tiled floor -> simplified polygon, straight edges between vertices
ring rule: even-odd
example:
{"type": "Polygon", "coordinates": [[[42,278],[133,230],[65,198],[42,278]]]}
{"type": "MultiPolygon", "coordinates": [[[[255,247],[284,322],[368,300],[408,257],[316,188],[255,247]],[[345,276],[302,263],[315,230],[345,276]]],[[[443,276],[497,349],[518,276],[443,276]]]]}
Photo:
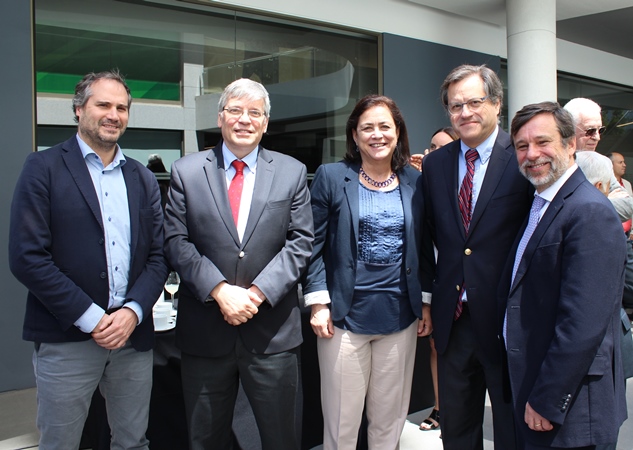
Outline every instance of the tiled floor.
{"type": "MultiPolygon", "coordinates": [[[[38,435],[35,426],[35,413],[36,409],[35,388],[25,390],[0,393],[0,450],[10,450],[37,449],[38,435]]],[[[442,444],[439,430],[429,431],[420,431],[418,427],[420,422],[425,419],[430,412],[430,408],[410,415],[403,431],[400,443],[400,450],[442,450],[442,444]]],[[[629,418],[621,427],[617,450],[633,450],[633,418],[629,418]]],[[[493,450],[490,404],[487,401],[484,430],[484,450],[493,450]]],[[[629,379],[627,389],[627,401],[629,413],[629,417],[633,417],[633,379],[629,379]]],[[[319,450],[320,446],[312,450],[319,450]]]]}

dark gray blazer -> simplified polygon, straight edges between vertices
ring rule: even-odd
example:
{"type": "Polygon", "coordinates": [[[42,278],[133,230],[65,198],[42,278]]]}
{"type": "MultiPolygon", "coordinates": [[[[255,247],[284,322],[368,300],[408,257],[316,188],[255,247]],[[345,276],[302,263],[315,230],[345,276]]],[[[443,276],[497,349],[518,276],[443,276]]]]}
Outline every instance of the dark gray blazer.
{"type": "MultiPolygon", "coordinates": [[[[328,290],[331,300],[331,313],[333,321],[341,321],[347,314],[352,304],[356,275],[356,266],[358,254],[359,212],[358,196],[359,182],[359,167],[358,163],[339,162],[320,166],[311,185],[312,207],[315,225],[315,238],[313,252],[308,270],[304,279],[304,294],[324,290],[328,290]]],[[[409,298],[414,313],[421,318],[422,310],[422,290],[430,291],[430,285],[421,287],[420,279],[429,279],[433,261],[433,253],[431,245],[422,245],[422,227],[424,206],[420,181],[420,173],[409,166],[398,172],[404,214],[405,226],[403,263],[405,270],[409,298]],[[422,270],[430,273],[425,277],[419,276],[422,270]]]]}
{"type": "Polygon", "coordinates": [[[259,148],[253,197],[246,229],[241,243],[232,217],[228,196],[221,141],[214,149],[185,156],[173,164],[165,220],[165,250],[168,260],[181,277],[176,343],[186,353],[204,357],[224,356],[235,347],[235,341],[239,336],[248,350],[258,354],[276,353],[297,347],[302,342],[297,284],[312,251],[313,227],[305,165],[289,156],[259,148]],[[212,289],[222,281],[246,288],[256,284],[267,297],[252,320],[237,327],[228,324],[215,301],[205,301],[212,289]]]}

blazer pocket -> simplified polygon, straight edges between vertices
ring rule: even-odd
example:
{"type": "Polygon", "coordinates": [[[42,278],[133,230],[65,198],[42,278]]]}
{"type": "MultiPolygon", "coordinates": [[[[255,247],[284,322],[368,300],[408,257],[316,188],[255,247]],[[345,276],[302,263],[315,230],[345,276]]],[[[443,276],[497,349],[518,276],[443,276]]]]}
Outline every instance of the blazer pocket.
{"type": "Polygon", "coordinates": [[[290,206],[292,202],[292,198],[288,198],[288,199],[269,201],[266,206],[266,209],[273,209],[289,207],[290,206]]]}
{"type": "Polygon", "coordinates": [[[601,354],[597,354],[594,359],[587,373],[588,376],[600,376],[605,374],[608,366],[608,359],[605,355],[601,354]]]}

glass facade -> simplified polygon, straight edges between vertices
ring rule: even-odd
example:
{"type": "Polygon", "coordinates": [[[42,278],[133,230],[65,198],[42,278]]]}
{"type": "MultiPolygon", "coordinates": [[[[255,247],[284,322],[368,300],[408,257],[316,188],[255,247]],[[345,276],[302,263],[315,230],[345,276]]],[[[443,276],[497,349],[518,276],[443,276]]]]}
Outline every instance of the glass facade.
{"type": "MultiPolygon", "coordinates": [[[[120,142],[126,153],[143,161],[152,153],[162,153],[166,163],[193,149],[186,141],[187,129],[196,133],[194,151],[215,145],[220,138],[217,122],[217,100],[224,87],[237,78],[251,78],[264,84],[270,93],[272,109],[268,131],[262,142],[265,147],[292,155],[307,164],[310,174],[322,163],[340,159],[344,153],[346,120],[356,102],[367,93],[378,91],[378,36],[339,30],[178,1],[36,0],[36,88],[39,97],[70,97],[78,80],[87,72],[118,68],[127,79],[134,98],[131,114],[133,119],[139,104],[143,104],[143,123],[149,125],[140,130],[129,129],[120,142]],[[184,124],[165,124],[160,112],[183,107],[184,124]]],[[[44,148],[59,141],[50,140],[51,135],[69,137],[74,131],[74,126],[40,122],[38,126],[38,148],[44,148]]]]}

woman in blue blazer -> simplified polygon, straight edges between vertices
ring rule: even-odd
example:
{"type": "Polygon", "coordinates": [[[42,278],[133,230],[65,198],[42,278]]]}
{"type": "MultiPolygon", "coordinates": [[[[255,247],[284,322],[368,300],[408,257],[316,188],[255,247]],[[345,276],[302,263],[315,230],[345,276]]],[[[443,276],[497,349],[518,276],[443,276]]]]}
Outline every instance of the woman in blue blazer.
{"type": "Polygon", "coordinates": [[[409,148],[406,126],[399,110],[393,100],[383,96],[370,95],[360,100],[347,121],[347,150],[344,161],[319,166],[311,187],[315,232],[314,249],[304,283],[305,305],[311,307],[311,326],[316,334],[321,378],[321,392],[324,421],[324,449],[355,449],[364,406],[368,420],[368,441],[370,449],[396,449],[408,411],[414,362],[416,336],[427,336],[431,331],[430,307],[422,303],[422,290],[430,293],[431,286],[420,287],[420,268],[431,271],[433,262],[432,245],[422,243],[423,204],[420,173],[408,166],[409,148]]]}

